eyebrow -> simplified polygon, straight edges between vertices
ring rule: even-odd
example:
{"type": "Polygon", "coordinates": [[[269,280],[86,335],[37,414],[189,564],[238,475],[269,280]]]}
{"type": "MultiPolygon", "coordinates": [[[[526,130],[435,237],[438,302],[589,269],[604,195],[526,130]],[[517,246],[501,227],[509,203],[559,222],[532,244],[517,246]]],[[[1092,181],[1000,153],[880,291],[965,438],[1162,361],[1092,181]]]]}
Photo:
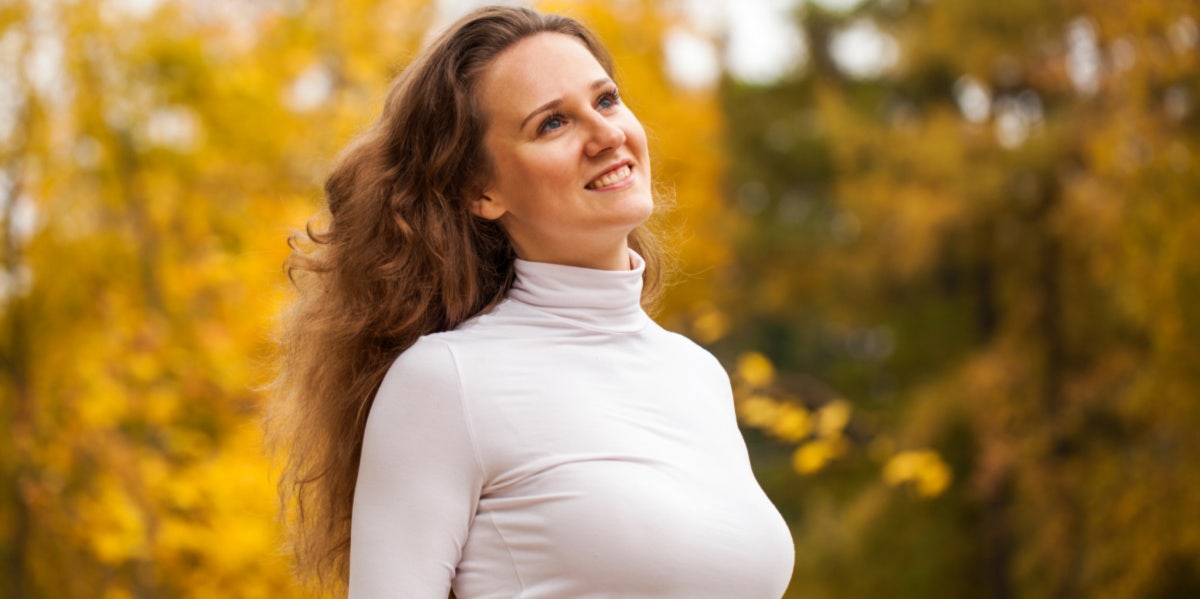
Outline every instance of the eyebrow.
{"type": "MultiPolygon", "coordinates": [[[[557,98],[546,103],[535,109],[524,118],[520,125],[519,130],[523,130],[526,127],[527,123],[540,113],[556,108],[562,102],[562,98],[557,98]]],[[[614,84],[613,80],[608,77],[595,80],[591,83],[589,87],[593,91],[608,85],[614,84]]]]}

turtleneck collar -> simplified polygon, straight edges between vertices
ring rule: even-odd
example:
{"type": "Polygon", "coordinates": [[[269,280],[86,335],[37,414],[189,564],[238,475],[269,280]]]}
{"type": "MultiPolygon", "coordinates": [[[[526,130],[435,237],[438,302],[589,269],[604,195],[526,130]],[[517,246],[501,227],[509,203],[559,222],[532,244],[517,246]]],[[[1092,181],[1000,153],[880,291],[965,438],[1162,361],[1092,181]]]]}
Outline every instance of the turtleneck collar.
{"type": "Polygon", "coordinates": [[[603,270],[515,259],[514,264],[516,276],[507,298],[535,307],[586,328],[618,332],[635,332],[651,321],[640,306],[645,262],[636,252],[630,250],[631,269],[627,270],[603,270]]]}

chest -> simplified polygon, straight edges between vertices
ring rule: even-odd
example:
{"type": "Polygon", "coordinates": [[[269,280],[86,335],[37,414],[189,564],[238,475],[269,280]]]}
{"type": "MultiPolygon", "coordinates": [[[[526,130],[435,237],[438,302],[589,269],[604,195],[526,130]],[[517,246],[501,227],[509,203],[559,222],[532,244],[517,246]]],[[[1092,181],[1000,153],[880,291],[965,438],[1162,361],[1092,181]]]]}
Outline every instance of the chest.
{"type": "Polygon", "coordinates": [[[554,345],[552,351],[519,351],[475,381],[464,375],[464,392],[487,476],[460,574],[463,582],[502,579],[511,571],[530,597],[584,597],[599,588],[621,597],[769,597],[774,591],[744,593],[757,586],[776,587],[791,569],[791,539],[780,516],[755,482],[733,412],[728,377],[718,364],[700,349],[661,343],[624,343],[616,353],[609,346],[600,351],[586,339],[554,345]],[[511,564],[498,565],[487,556],[510,556],[511,564]]]}
{"type": "Polygon", "coordinates": [[[736,425],[728,376],[717,362],[699,348],[667,338],[625,338],[619,345],[585,336],[513,347],[507,352],[481,352],[462,356],[464,396],[479,448],[486,461],[485,473],[500,487],[529,469],[568,463],[573,455],[586,462],[591,456],[618,455],[624,459],[669,462],[677,468],[711,469],[734,457],[744,461],[745,449],[736,425]]]}

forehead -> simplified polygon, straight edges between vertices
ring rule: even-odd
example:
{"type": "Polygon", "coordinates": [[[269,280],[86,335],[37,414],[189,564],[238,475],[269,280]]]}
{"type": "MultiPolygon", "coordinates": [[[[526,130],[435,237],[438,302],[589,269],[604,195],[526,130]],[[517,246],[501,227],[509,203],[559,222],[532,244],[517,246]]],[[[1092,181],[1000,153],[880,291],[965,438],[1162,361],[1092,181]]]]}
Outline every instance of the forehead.
{"type": "Polygon", "coordinates": [[[492,120],[522,119],[532,110],[550,101],[562,98],[572,93],[589,92],[591,84],[598,79],[606,78],[608,74],[586,47],[575,37],[557,33],[539,33],[518,42],[498,55],[485,69],[480,81],[481,105],[492,120]]]}

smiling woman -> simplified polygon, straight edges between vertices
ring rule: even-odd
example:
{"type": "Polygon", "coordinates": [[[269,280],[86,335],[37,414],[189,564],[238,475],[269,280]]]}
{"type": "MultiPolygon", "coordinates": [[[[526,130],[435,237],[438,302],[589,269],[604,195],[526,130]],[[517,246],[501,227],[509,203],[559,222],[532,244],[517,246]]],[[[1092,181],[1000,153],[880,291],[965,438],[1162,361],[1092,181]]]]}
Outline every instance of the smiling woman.
{"type": "Polygon", "coordinates": [[[489,126],[483,141],[495,174],[471,209],[482,218],[499,219],[519,257],[529,260],[605,269],[628,268],[627,235],[650,215],[653,207],[646,136],[638,120],[621,101],[615,84],[593,55],[575,38],[556,33],[544,33],[529,37],[498,55],[483,75],[478,89],[489,126]]]}
{"type": "Polygon", "coordinates": [[[471,13],[450,27],[395,81],[378,122],[349,148],[327,181],[328,224],[310,229],[289,263],[300,293],[285,322],[273,420],[274,439],[289,460],[279,487],[292,512],[299,571],[331,589],[347,584],[350,597],[476,598],[703,598],[776,599],[784,592],[792,566],[792,544],[785,523],[755,481],[734,416],[729,379],[715,359],[696,344],[657,326],[642,308],[657,289],[657,255],[640,226],[654,209],[646,134],[619,96],[608,54],[589,31],[573,19],[516,8],[492,7],[471,13]]]}
{"type": "Polygon", "coordinates": [[[576,38],[558,34],[539,34],[521,41],[496,57],[480,81],[481,104],[489,122],[483,144],[491,158],[494,176],[472,208],[477,216],[499,219],[520,258],[604,269],[630,268],[625,242],[631,230],[648,217],[655,206],[650,191],[650,164],[643,127],[620,100],[616,85],[593,55],[576,38]]]}

